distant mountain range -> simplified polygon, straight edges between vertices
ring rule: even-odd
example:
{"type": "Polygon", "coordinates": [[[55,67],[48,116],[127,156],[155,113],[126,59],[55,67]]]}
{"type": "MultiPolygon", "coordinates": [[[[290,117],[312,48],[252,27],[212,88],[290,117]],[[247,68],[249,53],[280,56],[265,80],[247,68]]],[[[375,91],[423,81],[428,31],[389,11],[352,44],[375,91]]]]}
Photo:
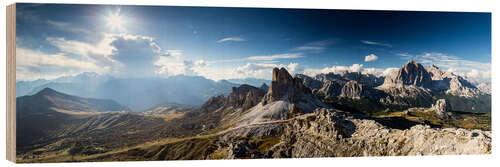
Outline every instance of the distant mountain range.
{"type": "MultiPolygon", "coordinates": [[[[127,106],[134,111],[142,111],[162,104],[175,103],[191,105],[200,105],[210,97],[218,95],[228,95],[233,87],[243,84],[247,84],[256,87],[267,86],[272,82],[269,80],[252,78],[234,79],[215,81],[197,76],[177,76],[166,78],[145,78],[127,79],[115,78],[109,75],[100,75],[96,73],[85,72],[74,76],[61,77],[56,79],[50,80],[20,81],[16,83],[16,96],[32,95],[46,88],[50,88],[59,91],[83,97],[111,99],[127,106]]],[[[351,72],[319,74],[313,77],[300,74],[296,75],[303,80],[305,86],[309,87],[313,92],[323,94],[327,96],[356,97],[354,98],[367,97],[380,99],[380,91],[388,93],[395,93],[402,92],[402,95],[410,95],[414,93],[421,95],[430,94],[429,90],[435,92],[443,92],[448,95],[457,95],[461,97],[475,97],[486,94],[490,94],[491,89],[488,85],[482,84],[477,87],[462,77],[439,69],[435,66],[425,67],[415,62],[411,61],[389,77],[377,76],[355,72],[351,72]],[[391,84],[391,90],[383,89],[391,84]],[[403,90],[397,87],[408,86],[403,90]],[[420,87],[414,89],[409,87],[420,87]]],[[[398,99],[386,99],[391,102],[398,99]]]]}
{"type": "Polygon", "coordinates": [[[258,87],[262,86],[264,84],[269,85],[271,82],[271,80],[262,79],[252,78],[245,78],[241,79],[228,79],[226,80],[232,83],[241,84],[239,85],[243,84],[252,85],[250,86],[258,87]]]}
{"type": "Polygon", "coordinates": [[[63,77],[51,80],[20,81],[16,83],[16,96],[32,95],[46,88],[50,88],[54,90],[84,97],[110,99],[114,100],[127,106],[134,111],[142,111],[161,104],[174,103],[193,105],[200,105],[210,97],[217,95],[228,95],[232,87],[240,85],[223,80],[218,82],[201,77],[187,76],[177,76],[166,78],[147,78],[125,79],[115,78],[108,75],[99,75],[95,73],[83,73],[78,75],[69,77],[63,77]]]}
{"type": "Polygon", "coordinates": [[[111,100],[107,100],[87,98],[83,98],[62,93],[56,91],[50,88],[46,88],[33,95],[27,96],[23,96],[16,99],[17,117],[21,117],[32,114],[37,113],[51,112],[54,108],[71,111],[94,112],[121,111],[129,111],[130,109],[117,103],[117,102],[111,100]]]}

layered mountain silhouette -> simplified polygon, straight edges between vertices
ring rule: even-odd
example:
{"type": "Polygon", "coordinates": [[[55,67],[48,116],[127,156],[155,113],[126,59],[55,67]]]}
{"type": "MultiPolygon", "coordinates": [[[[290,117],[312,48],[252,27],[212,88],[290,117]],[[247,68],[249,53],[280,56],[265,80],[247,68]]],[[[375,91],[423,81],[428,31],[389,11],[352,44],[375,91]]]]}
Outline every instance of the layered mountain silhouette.
{"type": "MultiPolygon", "coordinates": [[[[78,97],[47,88],[32,95],[17,97],[18,149],[18,161],[29,162],[91,161],[194,159],[275,158],[307,157],[358,156],[460,154],[478,154],[491,153],[491,114],[477,111],[491,111],[490,95],[481,91],[465,79],[452,73],[440,70],[436,66],[425,67],[415,61],[410,61],[386,78],[357,72],[329,73],[311,77],[299,74],[293,77],[285,68],[274,68],[269,86],[265,83],[254,86],[246,84],[236,85],[226,81],[220,81],[211,87],[179,88],[173,83],[161,81],[163,87],[177,88],[176,94],[152,95],[156,98],[166,96],[181,96],[184,91],[216,91],[231,86],[227,94],[219,94],[208,97],[199,107],[175,103],[162,103],[140,112],[127,112],[131,110],[111,100],[78,97]]],[[[108,87],[110,93],[129,87],[120,85],[121,81],[114,79],[106,82],[117,84],[115,88],[108,87]]],[[[162,89],[154,83],[133,91],[162,89]]],[[[139,91],[132,94],[119,94],[131,99],[143,97],[139,91]]],[[[194,79],[181,77],[176,79],[179,83],[185,83],[194,79]]],[[[198,78],[200,83],[204,83],[204,78],[198,78]]],[[[141,103],[146,99],[137,99],[141,103]]],[[[165,100],[157,99],[155,103],[165,100]]]]}
{"type": "Polygon", "coordinates": [[[65,110],[77,111],[88,112],[98,112],[115,111],[119,111],[130,110],[126,107],[121,105],[116,102],[111,100],[107,100],[88,98],[82,98],[58,92],[50,88],[46,88],[33,95],[20,97],[16,99],[16,104],[17,116],[20,117],[27,115],[39,113],[50,112],[54,108],[65,110]]]}
{"type": "Polygon", "coordinates": [[[222,94],[227,95],[231,92],[231,88],[240,85],[223,80],[217,82],[212,80],[201,77],[187,76],[175,76],[167,78],[132,78],[130,79],[116,78],[106,75],[101,75],[94,73],[84,73],[70,77],[64,77],[51,80],[21,81],[16,83],[16,91],[17,97],[28,95],[32,95],[46,88],[50,88],[62,92],[83,97],[97,98],[102,99],[110,99],[122,104],[127,105],[131,110],[140,112],[162,104],[175,103],[190,105],[200,105],[210,97],[222,94]]]}

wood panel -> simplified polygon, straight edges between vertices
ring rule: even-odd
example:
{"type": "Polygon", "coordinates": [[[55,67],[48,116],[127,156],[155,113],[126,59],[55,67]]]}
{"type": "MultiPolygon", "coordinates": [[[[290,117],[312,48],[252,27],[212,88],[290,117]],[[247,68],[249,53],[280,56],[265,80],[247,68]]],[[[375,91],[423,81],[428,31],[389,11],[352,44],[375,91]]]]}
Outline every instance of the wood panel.
{"type": "Polygon", "coordinates": [[[16,4],[12,4],[7,7],[6,15],[7,27],[6,52],[7,50],[6,57],[7,68],[6,71],[7,81],[6,96],[7,102],[6,106],[7,130],[7,135],[6,133],[7,141],[6,152],[7,160],[14,162],[16,162],[16,97],[16,87],[15,83],[16,77],[16,70],[15,72],[16,64],[16,4]]]}

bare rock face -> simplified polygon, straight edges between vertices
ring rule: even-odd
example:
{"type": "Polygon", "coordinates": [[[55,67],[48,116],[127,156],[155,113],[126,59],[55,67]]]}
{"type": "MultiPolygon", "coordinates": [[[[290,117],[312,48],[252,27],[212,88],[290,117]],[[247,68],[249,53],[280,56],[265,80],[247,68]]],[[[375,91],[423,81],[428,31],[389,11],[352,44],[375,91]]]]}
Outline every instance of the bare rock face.
{"type": "Polygon", "coordinates": [[[450,72],[440,70],[437,66],[433,65],[426,69],[428,70],[431,75],[432,79],[432,85],[431,89],[438,91],[444,91],[448,94],[449,94],[466,97],[471,97],[484,93],[481,89],[479,89],[471,83],[462,77],[454,74],[450,72]]]}
{"type": "Polygon", "coordinates": [[[451,107],[450,106],[446,101],[445,99],[438,99],[435,104],[433,104],[431,108],[435,110],[437,115],[442,118],[447,118],[451,115],[450,111],[451,107]]]}
{"type": "Polygon", "coordinates": [[[425,155],[466,154],[486,154],[491,153],[491,131],[456,129],[457,128],[433,129],[428,126],[417,125],[405,130],[389,129],[372,120],[352,118],[340,111],[331,109],[317,109],[314,114],[303,119],[298,119],[294,120],[287,125],[281,138],[282,141],[269,150],[267,155],[277,158],[290,157],[294,158],[307,157],[340,157],[363,156],[392,156],[425,155]]]}
{"type": "Polygon", "coordinates": [[[313,78],[306,75],[301,74],[297,74],[296,77],[302,79],[304,85],[309,88],[313,90],[322,88],[324,85],[324,83],[318,80],[313,78]]]}
{"type": "Polygon", "coordinates": [[[205,112],[215,111],[216,110],[223,106],[224,106],[226,99],[223,95],[219,95],[221,96],[215,96],[211,97],[201,106],[201,110],[205,112]]]}
{"type": "Polygon", "coordinates": [[[288,72],[285,68],[278,69],[274,67],[272,77],[272,82],[268,92],[264,99],[265,103],[276,101],[286,98],[289,100],[293,101],[303,95],[307,95],[312,93],[310,89],[304,86],[301,79],[297,77],[293,78],[288,72]]]}
{"type": "MultiPolygon", "coordinates": [[[[304,86],[301,79],[297,77],[292,78],[285,68],[277,69],[279,68],[273,68],[273,79],[268,92],[262,99],[262,101],[258,104],[244,112],[240,119],[235,123],[239,126],[245,126],[249,124],[258,124],[258,123],[289,119],[290,116],[298,114],[313,112],[315,109],[320,107],[325,108],[330,108],[332,107],[320,101],[317,97],[313,95],[310,89],[304,86]]],[[[259,129],[263,131],[267,131],[275,129],[275,127],[264,127],[259,129]]]]}
{"type": "Polygon", "coordinates": [[[362,84],[357,83],[359,82],[353,81],[349,81],[342,87],[340,95],[342,97],[346,97],[354,99],[359,99],[363,96],[365,95],[365,91],[366,91],[362,84]]]}
{"type": "Polygon", "coordinates": [[[225,105],[227,106],[231,106],[235,108],[240,108],[240,106],[244,110],[248,109],[254,106],[260,102],[265,93],[263,90],[249,85],[244,84],[238,87],[233,87],[232,92],[228,95],[227,100],[225,105]]]}
{"type": "MultiPolygon", "coordinates": [[[[320,74],[316,75],[313,79],[319,81],[323,83],[325,83],[328,81],[335,81],[340,84],[343,85],[349,81],[353,80],[364,85],[368,87],[375,87],[381,85],[384,81],[385,77],[381,76],[381,78],[371,74],[363,74],[360,72],[351,72],[345,71],[340,74],[330,73],[324,74],[320,74]]],[[[308,85],[306,84],[306,86],[310,86],[308,85]]]]}
{"type": "Polygon", "coordinates": [[[293,84],[293,80],[294,80],[292,77],[285,68],[282,67],[281,69],[275,68],[273,69],[272,78],[272,82],[274,82],[282,84],[293,84]]]}
{"type": "Polygon", "coordinates": [[[391,76],[385,79],[384,84],[385,85],[412,85],[420,87],[430,88],[432,85],[432,81],[431,76],[427,70],[420,64],[414,61],[410,61],[407,63],[395,73],[391,74],[391,76]]]}
{"type": "Polygon", "coordinates": [[[318,90],[319,92],[324,94],[326,96],[337,96],[341,94],[342,86],[338,82],[334,81],[326,81],[322,88],[318,90]]]}

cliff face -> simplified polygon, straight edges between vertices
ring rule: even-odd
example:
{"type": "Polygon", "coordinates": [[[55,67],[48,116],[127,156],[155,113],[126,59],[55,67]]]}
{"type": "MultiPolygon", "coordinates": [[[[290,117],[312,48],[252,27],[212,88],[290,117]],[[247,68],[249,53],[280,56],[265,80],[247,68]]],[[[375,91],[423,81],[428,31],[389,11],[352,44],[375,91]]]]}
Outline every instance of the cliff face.
{"type": "Polygon", "coordinates": [[[285,68],[277,69],[279,68],[273,68],[272,81],[269,90],[264,99],[265,103],[268,103],[281,100],[285,98],[285,99],[292,100],[299,99],[303,96],[311,95],[311,90],[302,84],[302,79],[297,77],[293,78],[288,72],[285,68]]]}
{"type": "Polygon", "coordinates": [[[322,93],[326,96],[337,96],[341,94],[342,86],[338,82],[334,81],[326,81],[322,88],[317,91],[321,93],[322,93]]]}
{"type": "Polygon", "coordinates": [[[361,97],[366,95],[366,88],[361,84],[355,81],[350,81],[344,85],[341,90],[340,96],[342,97],[346,97],[354,99],[360,99],[361,97]]]}
{"type": "Polygon", "coordinates": [[[420,64],[414,61],[410,61],[407,63],[395,73],[391,74],[391,76],[385,79],[384,84],[385,85],[411,85],[421,87],[431,87],[432,85],[432,80],[430,75],[424,67],[420,64]]]}
{"type": "MultiPolygon", "coordinates": [[[[330,108],[330,106],[326,105],[313,95],[310,89],[303,85],[302,79],[297,77],[293,78],[287,71],[285,68],[277,69],[279,68],[273,68],[273,79],[268,92],[257,105],[247,110],[241,118],[235,123],[240,126],[245,126],[249,124],[255,124],[272,121],[285,120],[294,115],[298,115],[311,112],[320,107],[326,108],[330,108]]],[[[262,126],[261,128],[253,131],[260,131],[265,132],[270,131],[274,131],[281,128],[279,127],[270,126],[266,127],[262,126]]],[[[247,131],[242,131],[239,135],[255,134],[253,133],[255,132],[247,131]]],[[[262,134],[262,133],[254,133],[256,134],[262,134]]]]}
{"type": "Polygon", "coordinates": [[[265,94],[265,91],[259,88],[258,88],[245,84],[238,87],[233,87],[232,92],[228,95],[227,99],[226,106],[231,106],[235,108],[241,108],[244,110],[246,110],[254,106],[260,102],[262,98],[265,94]]]}

